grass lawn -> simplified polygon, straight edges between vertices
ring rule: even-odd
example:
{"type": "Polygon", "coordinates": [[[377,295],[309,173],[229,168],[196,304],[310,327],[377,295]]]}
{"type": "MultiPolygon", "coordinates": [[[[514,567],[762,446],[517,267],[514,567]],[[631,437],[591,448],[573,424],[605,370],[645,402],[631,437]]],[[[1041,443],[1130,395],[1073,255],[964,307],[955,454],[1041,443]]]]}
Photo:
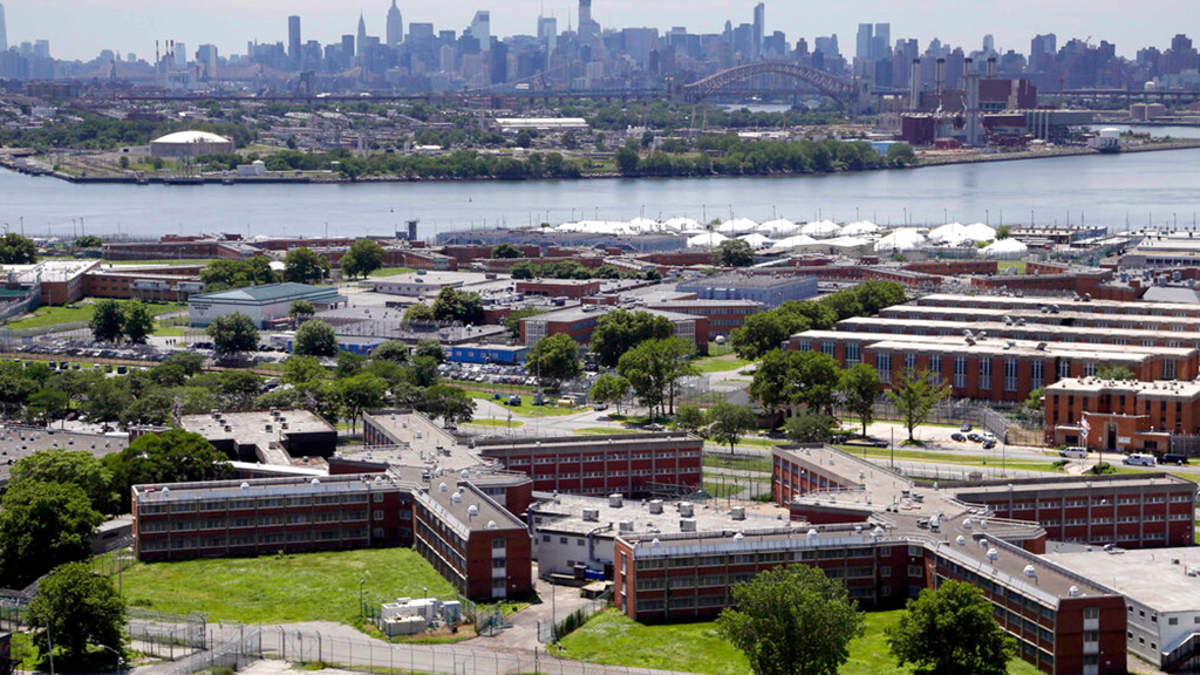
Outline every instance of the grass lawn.
{"type": "Polygon", "coordinates": [[[737,459],[721,457],[704,456],[702,460],[703,466],[710,467],[716,467],[747,471],[755,471],[769,473],[773,471],[772,459],[756,457],[738,458],[737,459]]]}
{"type": "Polygon", "coordinates": [[[524,422],[514,420],[512,421],[495,419],[477,418],[463,424],[469,425],[490,427],[511,428],[519,428],[525,426],[524,422]]]}
{"type": "Polygon", "coordinates": [[[383,277],[399,275],[412,273],[416,271],[414,268],[402,267],[383,267],[369,274],[368,277],[383,277]]]}
{"type": "Polygon", "coordinates": [[[1010,269],[1015,269],[1017,274],[1026,274],[1027,264],[1023,261],[1013,261],[998,261],[998,269],[999,273],[1005,273],[1010,269]]]}
{"type": "Polygon", "coordinates": [[[553,405],[554,399],[546,396],[546,400],[552,405],[536,406],[532,405],[533,396],[521,396],[521,403],[518,407],[506,404],[508,396],[503,394],[501,400],[495,400],[493,393],[470,389],[466,393],[476,399],[488,400],[501,405],[517,414],[532,417],[563,416],[583,412],[583,408],[558,408],[553,405]]]}
{"type": "Polygon", "coordinates": [[[208,612],[212,619],[234,619],[249,623],[273,623],[322,620],[353,623],[358,615],[359,581],[366,578],[364,590],[367,601],[376,603],[406,596],[419,597],[427,587],[429,595],[448,598],[454,597],[454,588],[412,549],[394,548],[230,559],[202,560],[135,565],[123,572],[124,594],[130,605],[173,613],[208,612]]]}
{"type": "MultiPolygon", "coordinates": [[[[1009,461],[1005,462],[999,456],[992,458],[970,455],[956,455],[949,453],[897,449],[894,453],[894,458],[912,461],[970,466],[981,466],[998,467],[1003,466],[1010,469],[1051,472],[1055,471],[1051,463],[1009,461]]],[[[876,448],[855,448],[848,446],[838,446],[841,450],[857,456],[872,459],[888,459],[893,456],[889,450],[876,448]]]]}
{"type": "Polygon", "coordinates": [[[574,430],[573,433],[580,435],[628,435],[646,433],[642,430],[638,429],[599,427],[593,428],[585,428],[574,430]]]}
{"type": "MultiPolygon", "coordinates": [[[[595,617],[583,627],[562,640],[559,656],[609,665],[681,671],[709,675],[751,675],[746,657],[716,633],[715,622],[648,626],[635,622],[624,615],[611,610],[595,617]]],[[[884,642],[883,629],[899,621],[901,610],[866,613],[866,635],[851,642],[849,648],[849,660],[840,670],[840,675],[908,675],[912,669],[898,667],[892,659],[884,642]]],[[[1009,675],[1035,675],[1040,671],[1023,661],[1015,658],[1008,667],[1009,675]]]]}
{"type": "MultiPolygon", "coordinates": [[[[40,307],[34,313],[8,323],[8,327],[12,329],[21,329],[36,328],[78,322],[89,322],[94,313],[94,304],[81,302],[68,306],[40,307]]],[[[187,309],[187,305],[179,303],[154,303],[148,305],[152,313],[156,316],[163,314],[187,309]]],[[[130,301],[116,300],[119,304],[124,305],[130,301]]]]}
{"type": "Polygon", "coordinates": [[[738,370],[751,364],[753,362],[740,359],[732,355],[727,356],[699,358],[692,362],[699,372],[703,373],[724,372],[738,370]]]}

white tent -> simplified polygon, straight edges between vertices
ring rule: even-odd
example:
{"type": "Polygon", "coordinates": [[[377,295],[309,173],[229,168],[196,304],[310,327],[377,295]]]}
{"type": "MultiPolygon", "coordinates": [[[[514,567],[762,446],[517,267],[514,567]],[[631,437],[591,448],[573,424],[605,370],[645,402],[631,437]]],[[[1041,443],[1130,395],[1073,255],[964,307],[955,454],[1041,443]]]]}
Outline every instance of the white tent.
{"type": "Polygon", "coordinates": [[[807,223],[800,228],[800,233],[818,239],[830,238],[837,237],[841,232],[841,227],[832,221],[824,220],[807,223]]]}
{"type": "Polygon", "coordinates": [[[688,238],[687,248],[714,247],[727,240],[729,238],[717,233],[708,233],[688,238]]]}
{"type": "Polygon", "coordinates": [[[983,257],[993,259],[1003,259],[1007,260],[1023,258],[1028,252],[1028,247],[1024,244],[1014,239],[1004,239],[995,242],[983,248],[980,252],[983,257]]]}
{"type": "Polygon", "coordinates": [[[933,229],[928,233],[928,240],[933,243],[941,243],[949,241],[961,241],[966,238],[966,227],[960,223],[952,222],[933,229]]]}
{"type": "Polygon", "coordinates": [[[877,225],[868,221],[859,221],[846,225],[840,232],[840,236],[858,236],[876,234],[880,232],[881,228],[877,225]]]}
{"type": "Polygon", "coordinates": [[[816,239],[802,234],[789,237],[775,242],[775,248],[791,248],[799,246],[804,246],[816,243],[816,239]]]}
{"type": "Polygon", "coordinates": [[[752,234],[740,236],[738,239],[745,241],[753,248],[765,248],[773,245],[776,242],[759,233],[752,233],[752,234]]]}
{"type": "Polygon", "coordinates": [[[640,217],[633,220],[628,223],[629,228],[635,232],[644,233],[656,232],[661,231],[662,227],[658,222],[651,219],[640,217]]]}
{"type": "Polygon", "coordinates": [[[994,241],[996,238],[996,230],[983,223],[975,223],[964,228],[964,232],[972,241],[983,242],[994,241]]]}
{"type": "Polygon", "coordinates": [[[882,238],[876,243],[874,248],[876,252],[903,251],[913,250],[926,245],[926,238],[914,229],[899,229],[882,238]]]}
{"type": "Polygon", "coordinates": [[[765,234],[773,236],[789,236],[795,234],[799,231],[800,226],[790,220],[784,219],[775,219],[761,224],[756,231],[765,234]]]}
{"type": "Polygon", "coordinates": [[[677,232],[703,232],[705,228],[697,221],[693,219],[684,217],[677,217],[667,220],[662,224],[664,229],[677,232]]]}
{"type": "Polygon", "coordinates": [[[733,235],[746,234],[753,232],[758,228],[758,223],[752,220],[745,218],[735,218],[719,225],[716,231],[720,233],[728,235],[733,234],[733,235]]]}

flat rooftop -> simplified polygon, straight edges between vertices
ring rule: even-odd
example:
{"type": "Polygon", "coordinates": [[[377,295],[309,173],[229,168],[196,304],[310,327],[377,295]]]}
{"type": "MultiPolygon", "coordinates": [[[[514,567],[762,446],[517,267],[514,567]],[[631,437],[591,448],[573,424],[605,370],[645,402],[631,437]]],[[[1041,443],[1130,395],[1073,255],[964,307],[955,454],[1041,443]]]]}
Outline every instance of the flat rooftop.
{"type": "Polygon", "coordinates": [[[679,283],[680,287],[698,286],[710,288],[767,289],[781,288],[810,282],[807,277],[790,275],[778,277],[765,275],[728,275],[715,277],[697,279],[679,283]]]}
{"type": "Polygon", "coordinates": [[[1152,303],[1136,301],[1123,301],[1094,299],[1086,301],[1075,299],[1071,296],[1063,297],[1022,297],[956,294],[944,294],[934,293],[916,300],[916,304],[924,306],[943,305],[973,306],[999,308],[1029,309],[1038,310],[1042,307],[1054,305],[1059,307],[1061,311],[1078,311],[1109,314],[1146,313],[1164,314],[1174,311],[1196,311],[1196,306],[1192,304],[1152,303]]]}
{"type": "Polygon", "coordinates": [[[336,457],[340,459],[386,464],[397,467],[417,467],[428,468],[439,467],[446,471],[458,471],[475,468],[485,464],[476,451],[464,445],[460,445],[456,437],[421,413],[412,410],[399,409],[370,411],[364,414],[364,425],[369,421],[387,436],[388,444],[376,445],[352,452],[337,452],[336,457]]]}
{"type": "MultiPolygon", "coordinates": [[[[1008,335],[1024,335],[1015,339],[1030,339],[1043,335],[1056,339],[1062,335],[1120,337],[1133,341],[1148,339],[1161,339],[1164,335],[1163,331],[1129,328],[1123,328],[1076,326],[1035,323],[1005,323],[1001,321],[976,321],[965,327],[962,322],[878,317],[855,317],[838,322],[837,326],[840,332],[884,333],[901,334],[908,329],[930,331],[945,331],[947,335],[961,335],[964,328],[971,330],[973,334],[983,331],[995,336],[1008,335]]],[[[1173,340],[1200,342],[1200,331],[1190,332],[1171,331],[1168,336],[1173,340]]]]}
{"type": "Polygon", "coordinates": [[[993,336],[981,338],[977,333],[973,339],[975,344],[969,344],[963,335],[909,335],[889,333],[871,333],[856,331],[808,331],[793,336],[791,340],[807,340],[815,342],[823,340],[845,340],[850,339],[872,344],[876,348],[897,350],[928,349],[933,345],[939,353],[984,354],[1002,353],[1018,355],[1046,357],[1061,356],[1073,358],[1089,358],[1138,364],[1155,355],[1188,358],[1196,354],[1197,349],[1182,347],[1169,347],[1070,342],[1047,342],[1044,349],[1038,349],[1039,341],[1000,338],[993,336]]]}
{"type": "Polygon", "coordinates": [[[606,526],[608,530],[596,532],[597,536],[612,538],[619,534],[653,534],[682,532],[681,520],[689,518],[695,521],[696,532],[704,532],[776,527],[784,528],[801,527],[800,523],[781,521],[775,516],[753,513],[743,508],[744,519],[735,518],[731,509],[721,508],[719,504],[704,504],[692,502],[682,502],[692,507],[692,516],[685,516],[681,511],[679,502],[664,502],[660,500],[636,500],[623,498],[620,506],[611,506],[609,498],[569,495],[536,493],[537,502],[529,508],[531,516],[540,516],[544,521],[534,527],[540,531],[586,535],[606,526]],[[584,512],[592,509],[599,515],[594,519],[585,519],[584,512]],[[652,501],[663,507],[661,513],[651,513],[652,501]],[[628,529],[622,530],[622,523],[628,523],[628,529]]]}
{"type": "Polygon", "coordinates": [[[481,453],[500,452],[519,454],[524,453],[551,452],[560,453],[564,451],[596,452],[611,448],[618,449],[629,447],[643,447],[655,445],[702,445],[703,439],[685,432],[661,432],[657,433],[600,435],[583,437],[575,436],[523,439],[484,439],[476,442],[476,450],[481,453]]]}
{"type": "Polygon", "coordinates": [[[1057,313],[1043,312],[1035,310],[923,306],[901,305],[882,309],[879,315],[889,318],[910,318],[939,320],[939,317],[962,317],[964,321],[1003,321],[1006,315],[1014,320],[1025,319],[1027,323],[1052,323],[1065,325],[1065,321],[1104,321],[1109,323],[1126,324],[1130,327],[1153,325],[1182,325],[1191,326],[1193,330],[1200,330],[1200,317],[1181,317],[1160,315],[1142,315],[1114,314],[1061,310],[1057,313]]]}
{"type": "Polygon", "coordinates": [[[1064,391],[1071,393],[1107,393],[1130,394],[1149,399],[1192,400],[1200,396],[1200,381],[1159,381],[1153,382],[1108,380],[1092,377],[1062,379],[1046,387],[1047,392],[1064,391]]]}
{"type": "Polygon", "coordinates": [[[943,490],[955,493],[986,494],[994,495],[999,494],[1040,492],[1057,489],[1088,490],[1102,497],[1108,489],[1123,490],[1131,488],[1161,487],[1168,486],[1181,487],[1191,490],[1196,489],[1196,483],[1170,474],[1149,472],[1138,474],[1124,474],[1101,476],[1059,476],[1043,478],[1013,479],[972,483],[957,483],[946,485],[943,490]]]}
{"type": "Polygon", "coordinates": [[[490,281],[485,273],[446,271],[432,271],[423,273],[411,273],[382,277],[374,277],[369,281],[373,284],[418,284],[438,288],[449,285],[470,286],[484,283],[490,281]]]}
{"type": "Polygon", "coordinates": [[[1107,553],[1098,548],[1089,552],[1047,553],[1042,557],[1075,573],[1102,583],[1138,602],[1162,612],[1200,612],[1200,576],[1191,576],[1200,572],[1200,548],[1194,547],[1170,548],[1126,550],[1120,553],[1107,553]]]}
{"type": "Polygon", "coordinates": [[[14,463],[38,451],[49,449],[84,450],[99,458],[125,449],[128,445],[128,434],[103,435],[79,433],[67,431],[7,425],[0,425],[0,485],[7,483],[14,463]]]}
{"type": "MultiPolygon", "coordinates": [[[[616,306],[594,305],[587,305],[570,308],[529,317],[524,321],[549,322],[572,322],[584,320],[590,318],[599,319],[607,314],[620,308],[616,306]]],[[[643,311],[656,316],[661,316],[673,321],[695,321],[696,317],[691,315],[643,308],[639,307],[637,311],[643,311]]]]}

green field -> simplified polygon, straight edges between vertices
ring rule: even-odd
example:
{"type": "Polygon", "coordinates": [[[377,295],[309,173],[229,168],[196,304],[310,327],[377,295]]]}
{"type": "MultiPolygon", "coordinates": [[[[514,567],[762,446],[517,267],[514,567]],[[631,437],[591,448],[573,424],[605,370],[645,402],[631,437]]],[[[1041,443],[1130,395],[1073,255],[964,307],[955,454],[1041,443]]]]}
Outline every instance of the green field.
{"type": "Polygon", "coordinates": [[[539,406],[532,405],[533,396],[521,396],[521,404],[517,406],[507,405],[508,395],[502,394],[502,398],[498,400],[494,398],[494,394],[478,390],[470,389],[466,393],[476,399],[488,400],[509,410],[515,414],[532,417],[564,416],[583,412],[584,408],[558,408],[553,405],[555,399],[549,396],[545,397],[549,405],[539,406]]]}
{"type": "MultiPolygon", "coordinates": [[[[679,671],[709,675],[751,675],[748,662],[742,654],[717,634],[714,622],[646,626],[636,622],[613,609],[594,618],[582,628],[563,638],[559,655],[569,658],[609,665],[679,671]]],[[[898,621],[902,612],[895,610],[886,612],[872,612],[866,614],[866,635],[850,643],[850,659],[840,670],[840,675],[907,675],[912,672],[910,668],[899,668],[891,658],[884,639],[883,630],[898,621]]],[[[1010,675],[1035,675],[1040,671],[1023,661],[1014,658],[1008,669],[1010,675]]]]}
{"type": "MultiPolygon", "coordinates": [[[[94,312],[94,304],[85,304],[81,302],[67,306],[55,307],[40,307],[33,313],[6,324],[10,329],[19,329],[38,328],[77,322],[89,322],[94,312]]],[[[148,305],[152,313],[156,316],[163,314],[187,309],[187,305],[180,303],[153,303],[148,305]]],[[[117,303],[124,305],[130,301],[118,300],[117,303]]]]}
{"type": "Polygon", "coordinates": [[[898,449],[893,453],[887,449],[871,448],[857,448],[849,446],[836,446],[841,450],[860,457],[885,460],[893,457],[898,460],[903,460],[963,466],[983,466],[998,467],[1003,466],[1009,469],[1050,472],[1055,471],[1050,462],[1010,461],[1005,462],[1001,453],[991,458],[974,455],[957,455],[947,452],[938,452],[898,449]]]}
{"type": "Polygon", "coordinates": [[[732,355],[727,356],[711,357],[696,359],[693,364],[699,372],[703,373],[724,372],[738,370],[750,365],[753,362],[740,359],[732,355]]]}
{"type": "Polygon", "coordinates": [[[998,270],[1000,273],[1004,273],[1011,269],[1015,269],[1017,274],[1026,274],[1027,264],[1023,261],[1009,261],[998,261],[998,270]]]}
{"type": "Polygon", "coordinates": [[[770,474],[773,471],[772,460],[768,458],[755,457],[735,458],[704,456],[702,460],[704,467],[715,467],[745,471],[756,471],[770,474]]]}
{"type": "Polygon", "coordinates": [[[376,603],[406,596],[419,597],[428,589],[428,595],[447,598],[454,596],[454,588],[412,549],[395,548],[247,558],[202,560],[147,564],[139,563],[124,571],[122,582],[125,596],[131,605],[172,613],[208,612],[213,620],[232,619],[250,623],[275,623],[322,620],[352,623],[358,615],[359,581],[365,579],[363,590],[366,601],[376,603]]]}

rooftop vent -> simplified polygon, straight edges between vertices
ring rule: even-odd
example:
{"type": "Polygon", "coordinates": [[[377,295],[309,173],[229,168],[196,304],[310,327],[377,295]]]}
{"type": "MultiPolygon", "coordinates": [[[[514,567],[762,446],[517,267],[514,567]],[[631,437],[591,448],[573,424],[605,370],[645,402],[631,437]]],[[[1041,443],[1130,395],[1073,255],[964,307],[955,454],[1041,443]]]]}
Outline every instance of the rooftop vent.
{"type": "Polygon", "coordinates": [[[621,494],[617,493],[609,494],[609,504],[610,508],[621,508],[623,505],[623,498],[621,494]]]}
{"type": "Polygon", "coordinates": [[[955,544],[959,546],[965,546],[966,540],[963,535],[958,535],[955,540],[955,544]]]}
{"type": "Polygon", "coordinates": [[[456,491],[452,496],[451,499],[453,503],[458,504],[462,502],[462,494],[460,491],[456,491]]]}
{"type": "Polygon", "coordinates": [[[807,533],[807,538],[811,540],[812,539],[816,539],[819,535],[818,531],[815,529],[809,529],[807,533]]]}
{"type": "Polygon", "coordinates": [[[479,510],[478,506],[473,504],[468,507],[468,516],[473,518],[479,516],[479,510]]]}
{"type": "Polygon", "coordinates": [[[1032,578],[1037,578],[1037,571],[1035,567],[1031,564],[1024,566],[1023,572],[1025,577],[1032,578]]]}
{"type": "Polygon", "coordinates": [[[497,523],[493,520],[489,520],[486,526],[486,529],[490,529],[489,530],[498,528],[497,527],[497,523]]]}
{"type": "Polygon", "coordinates": [[[994,562],[998,560],[999,554],[997,550],[993,548],[989,548],[986,555],[987,555],[988,560],[994,562]]]}
{"type": "Polygon", "coordinates": [[[652,514],[663,514],[663,501],[660,499],[654,499],[649,502],[649,512],[652,514]]]}
{"type": "Polygon", "coordinates": [[[1071,586],[1068,591],[1068,597],[1075,598],[1080,596],[1080,589],[1076,586],[1071,586]]]}

